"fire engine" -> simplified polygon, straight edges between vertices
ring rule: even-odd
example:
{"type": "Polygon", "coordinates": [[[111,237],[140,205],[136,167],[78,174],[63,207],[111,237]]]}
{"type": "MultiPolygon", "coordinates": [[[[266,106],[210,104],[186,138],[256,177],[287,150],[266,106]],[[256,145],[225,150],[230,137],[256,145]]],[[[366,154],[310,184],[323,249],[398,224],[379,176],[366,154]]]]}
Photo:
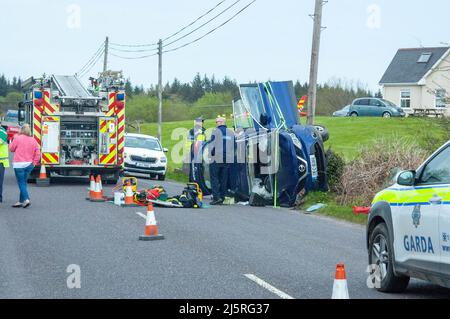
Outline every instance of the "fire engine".
{"type": "MultiPolygon", "coordinates": [[[[90,86],[85,88],[77,76],[63,76],[55,75],[38,78],[30,78],[23,83],[24,99],[19,105],[19,121],[21,125],[25,123],[30,124],[34,138],[40,146],[42,155],[41,165],[45,165],[47,172],[50,176],[60,175],[73,177],[86,176],[93,174],[100,174],[105,183],[116,183],[122,170],[125,141],[125,103],[126,97],[122,72],[108,71],[99,74],[99,78],[90,78],[90,86]]],[[[41,167],[36,167],[30,177],[30,181],[36,179],[41,167]]]]}

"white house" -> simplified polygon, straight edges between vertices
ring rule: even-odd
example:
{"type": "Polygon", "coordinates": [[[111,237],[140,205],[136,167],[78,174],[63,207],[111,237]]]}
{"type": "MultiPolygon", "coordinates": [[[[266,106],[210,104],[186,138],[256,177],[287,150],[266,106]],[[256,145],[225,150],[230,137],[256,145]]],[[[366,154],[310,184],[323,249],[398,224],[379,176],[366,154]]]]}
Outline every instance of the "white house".
{"type": "Polygon", "coordinates": [[[392,61],[382,78],[380,84],[383,88],[383,97],[397,104],[403,108],[405,112],[411,114],[419,111],[423,109],[443,111],[445,115],[450,116],[450,106],[449,102],[450,86],[450,47],[437,47],[435,48],[420,48],[400,49],[392,61]]]}

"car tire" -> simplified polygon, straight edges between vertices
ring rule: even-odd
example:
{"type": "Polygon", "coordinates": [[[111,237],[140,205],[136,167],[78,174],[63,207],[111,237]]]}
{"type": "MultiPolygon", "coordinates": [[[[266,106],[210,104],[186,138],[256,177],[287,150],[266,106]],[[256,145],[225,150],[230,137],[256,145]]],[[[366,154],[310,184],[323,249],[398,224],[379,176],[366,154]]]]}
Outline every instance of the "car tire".
{"type": "Polygon", "coordinates": [[[166,175],[158,175],[158,180],[161,181],[165,181],[166,175]]]}
{"type": "Polygon", "coordinates": [[[349,115],[352,117],[358,117],[359,116],[358,113],[354,112],[353,112],[349,115]]]}
{"type": "Polygon", "coordinates": [[[385,114],[384,112],[382,117],[385,118],[391,118],[392,116],[389,112],[385,112],[385,114]]]}
{"type": "Polygon", "coordinates": [[[329,133],[328,129],[324,126],[320,125],[315,125],[316,132],[317,131],[318,131],[322,138],[323,142],[324,142],[328,141],[330,136],[329,133]]]}
{"type": "MultiPolygon", "coordinates": [[[[377,274],[374,278],[378,278],[376,288],[378,291],[388,293],[402,293],[407,287],[411,278],[404,276],[398,276],[394,273],[393,264],[394,258],[392,241],[391,241],[387,227],[385,223],[380,223],[374,228],[369,237],[369,265],[376,265],[381,267],[376,267],[377,274]]],[[[371,270],[375,272],[375,269],[371,270]]]]}

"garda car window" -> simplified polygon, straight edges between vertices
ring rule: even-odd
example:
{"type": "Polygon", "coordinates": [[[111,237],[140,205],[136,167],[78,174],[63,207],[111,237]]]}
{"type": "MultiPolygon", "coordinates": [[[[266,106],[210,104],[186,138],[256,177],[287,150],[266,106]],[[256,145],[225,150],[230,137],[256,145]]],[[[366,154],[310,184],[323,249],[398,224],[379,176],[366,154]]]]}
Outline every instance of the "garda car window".
{"type": "Polygon", "coordinates": [[[450,184],[450,147],[447,147],[429,162],[425,167],[422,173],[420,180],[420,184],[450,184]]]}

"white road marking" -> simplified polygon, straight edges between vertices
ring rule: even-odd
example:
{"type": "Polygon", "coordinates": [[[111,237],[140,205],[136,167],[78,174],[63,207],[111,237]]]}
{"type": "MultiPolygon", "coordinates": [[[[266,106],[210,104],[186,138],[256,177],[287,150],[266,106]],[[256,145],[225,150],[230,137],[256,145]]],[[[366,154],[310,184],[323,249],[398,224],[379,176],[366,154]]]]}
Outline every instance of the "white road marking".
{"type": "Polygon", "coordinates": [[[137,212],[136,214],[140,216],[145,219],[146,219],[146,215],[142,214],[144,213],[137,212]]]}
{"type": "Polygon", "coordinates": [[[278,296],[283,299],[294,299],[293,297],[281,291],[263,280],[252,274],[245,274],[244,276],[256,283],[262,287],[278,296]]]}

